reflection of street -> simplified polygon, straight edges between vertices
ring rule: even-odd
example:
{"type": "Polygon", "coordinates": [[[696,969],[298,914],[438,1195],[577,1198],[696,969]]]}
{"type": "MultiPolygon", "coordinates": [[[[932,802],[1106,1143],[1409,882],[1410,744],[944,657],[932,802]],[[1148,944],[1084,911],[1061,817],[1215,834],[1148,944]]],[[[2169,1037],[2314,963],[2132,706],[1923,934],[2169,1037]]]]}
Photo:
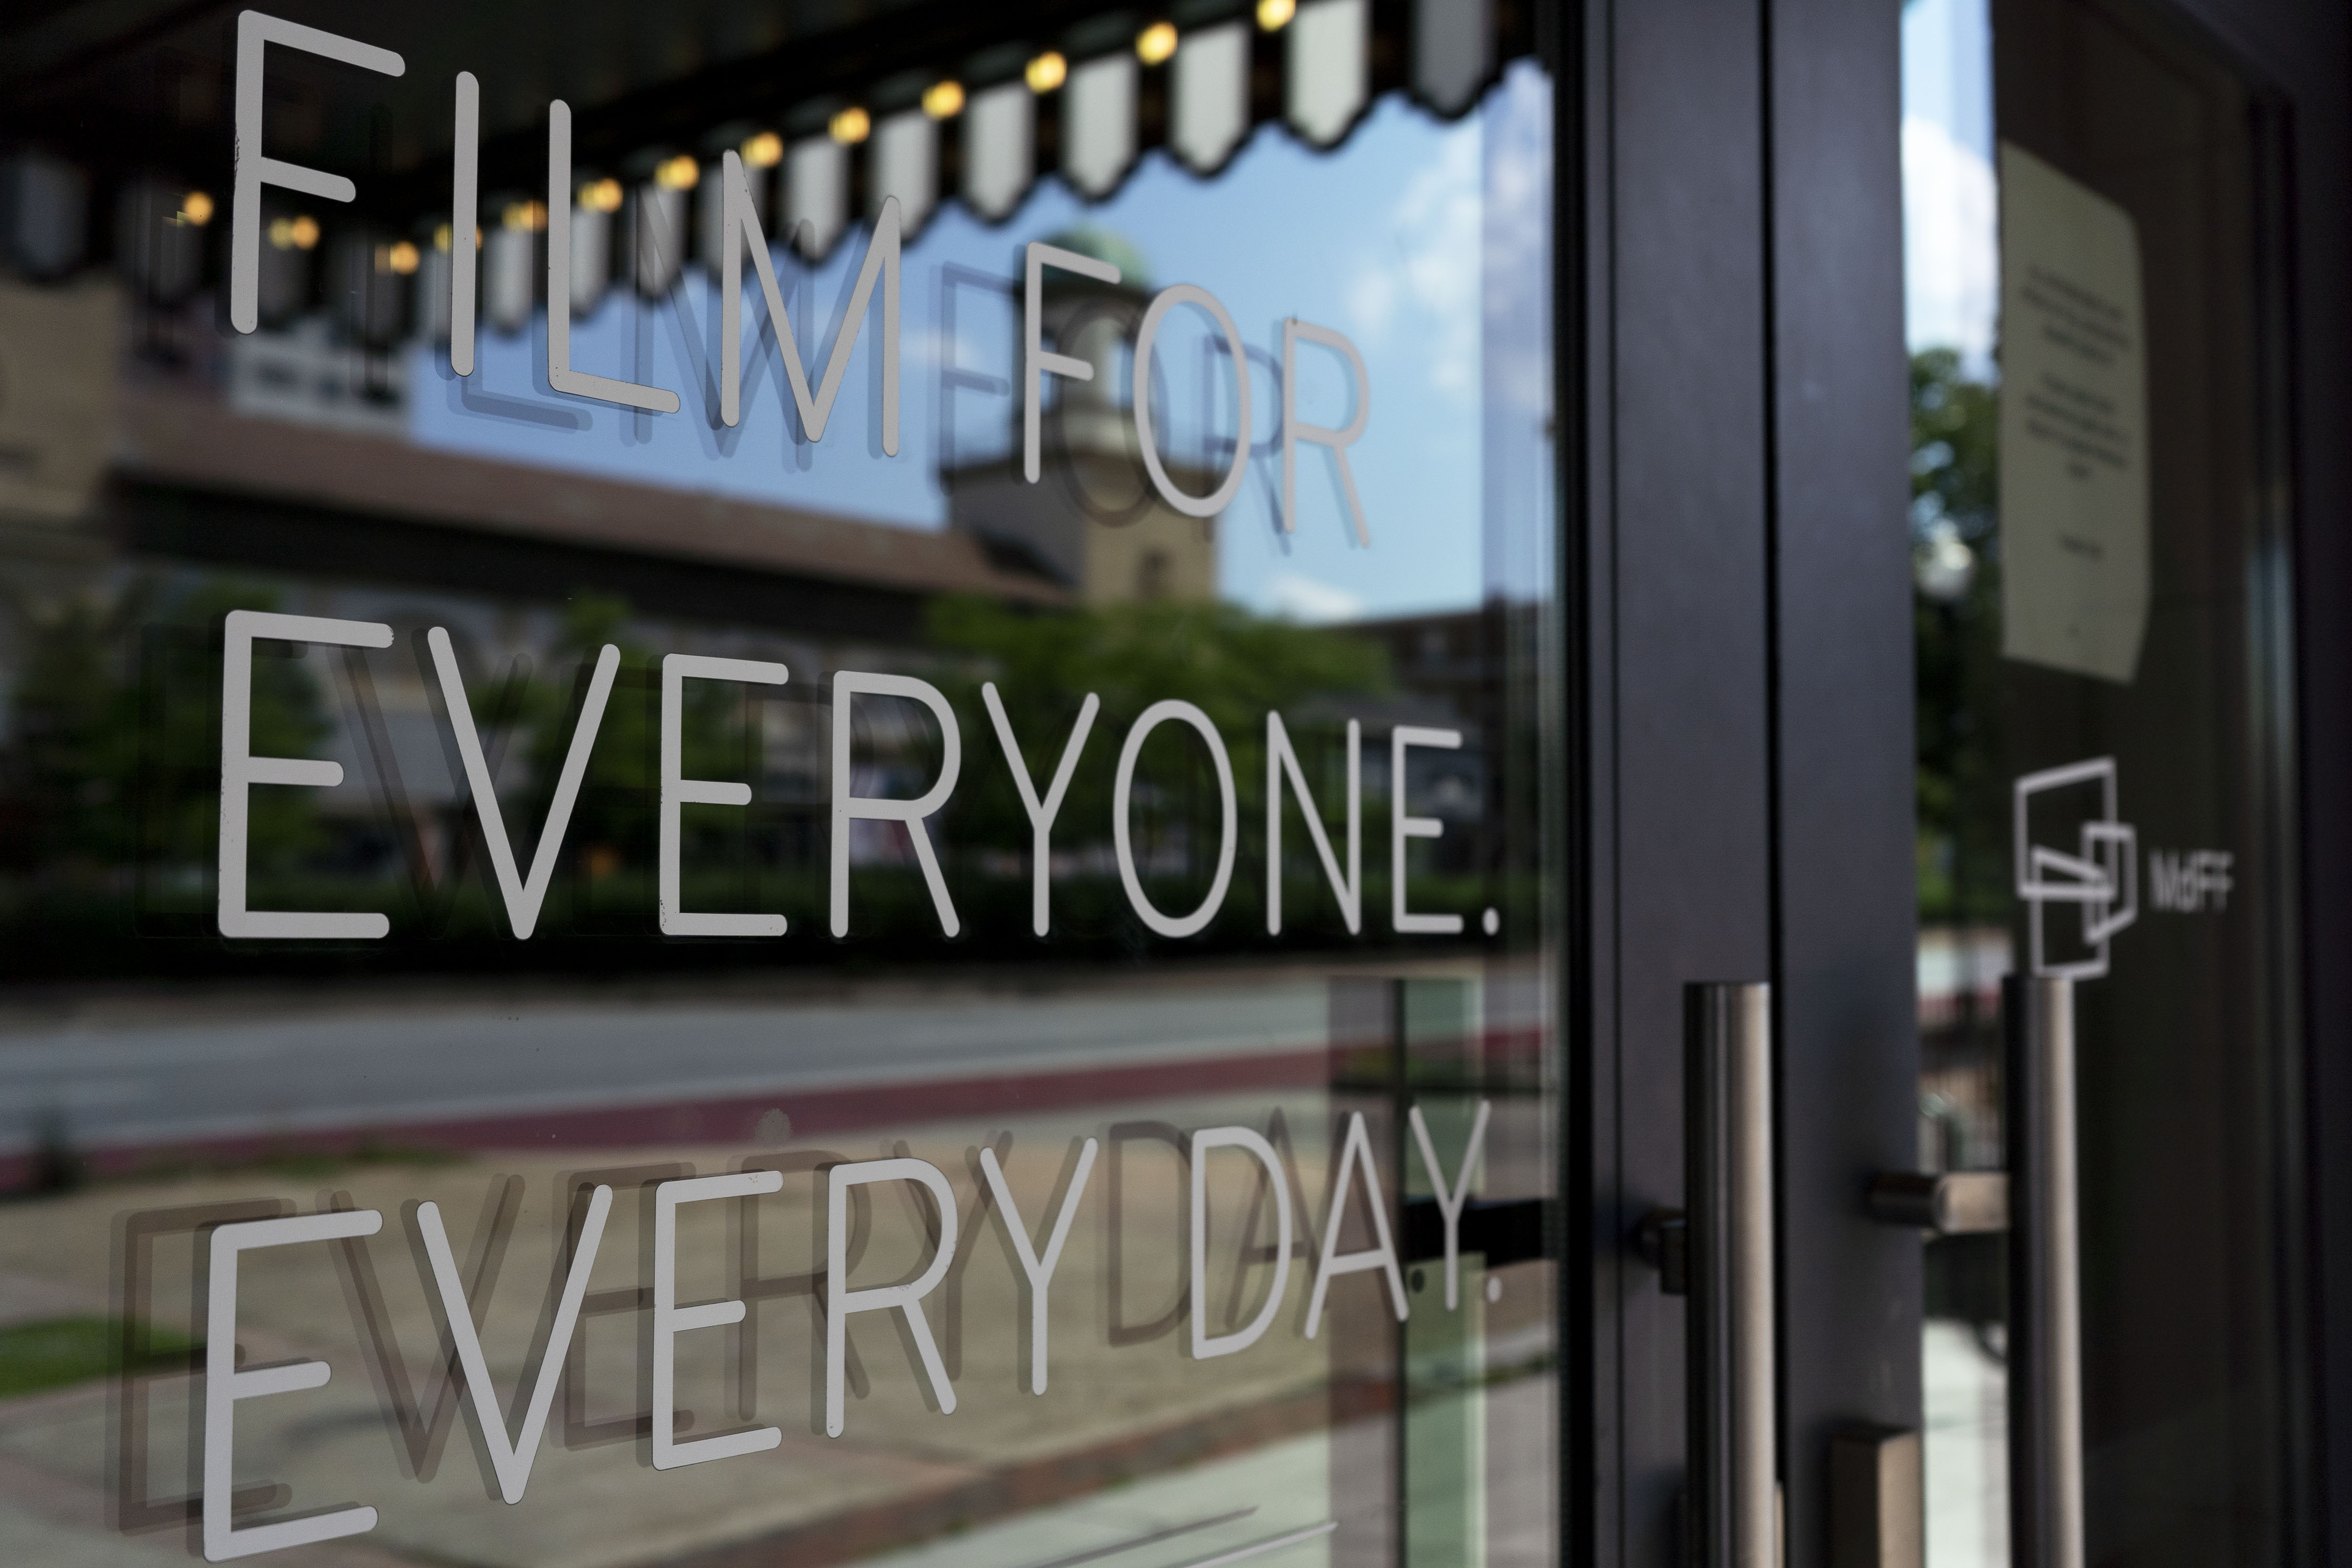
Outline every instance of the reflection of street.
{"type": "MultiPolygon", "coordinates": [[[[137,1301],[118,1300],[117,1234],[131,1212],[265,1198],[378,1209],[385,1230],[353,1249],[304,1246],[247,1255],[239,1291],[239,1341],[254,1362],[323,1358],[334,1371],[325,1388],[240,1405],[236,1436],[238,1484],[281,1483],[294,1510],[364,1501],[383,1515],[370,1535],[286,1555],[291,1568],[385,1568],[394,1562],[605,1568],[652,1563],[813,1568],[939,1543],[991,1543],[981,1561],[1031,1568],[1156,1530],[1248,1509],[1255,1513],[1144,1546],[1109,1568],[1175,1568],[1337,1517],[1350,1534],[1283,1549],[1278,1568],[1371,1561],[1355,1547],[1391,1528],[1382,1431],[1393,1405],[1394,1325],[1374,1274],[1338,1281],[1319,1338],[1300,1332],[1312,1241],[1303,1241],[1274,1331],[1247,1353],[1201,1363],[1183,1354],[1185,1181],[1173,1150],[1148,1131],[1238,1122],[1266,1128],[1293,1153],[1303,1236],[1320,1234],[1339,1117],[1361,1101],[1317,1087],[1231,1092],[1213,1068],[1202,1089],[1100,1110],[892,1121],[880,1147],[931,1161],[949,1175],[962,1219],[956,1263],[926,1309],[960,1397],[952,1416],[929,1409],[901,1338],[878,1316],[851,1322],[852,1395],[844,1438],[820,1436],[822,1344],[809,1292],[776,1289],[820,1258],[814,1172],[803,1163],[774,1197],[681,1212],[680,1296],[755,1300],[742,1330],[697,1331],[677,1342],[679,1424],[691,1437],[757,1424],[783,1429],[778,1452],[655,1473],[628,1431],[642,1400],[644,1317],[635,1305],[650,1206],[639,1181],[738,1168],[742,1144],[698,1141],[554,1154],[514,1147],[461,1164],[329,1166],[310,1178],[255,1171],[115,1184],[21,1205],[0,1248],[0,1312],[20,1297],[41,1311],[126,1312],[185,1329],[195,1254],[187,1234],[160,1238],[137,1301]],[[405,1206],[437,1202],[461,1257],[472,1258],[506,1176],[520,1177],[520,1205],[477,1300],[492,1376],[508,1400],[538,1363],[532,1328],[560,1268],[566,1184],[593,1166],[618,1188],[612,1237],[596,1261],[580,1353],[521,1505],[508,1509],[486,1489],[467,1414],[433,1430],[445,1375],[405,1206]],[[1122,1137],[1121,1166],[1094,1178],[1051,1290],[1051,1386],[1042,1398],[1026,1392],[1026,1304],[1007,1240],[981,1198],[975,1140],[995,1141],[1024,1224],[1038,1227],[1076,1139],[1122,1137]]],[[[156,1561],[175,1530],[126,1538],[108,1527],[121,1400],[102,1383],[0,1404],[0,1557],[100,1565],[156,1561]]],[[[1488,1451],[1538,1460],[1549,1448],[1547,1351],[1552,1311],[1543,1263],[1465,1277],[1492,1345],[1488,1451]]],[[[1250,1162],[1212,1166],[1210,1312],[1221,1332],[1249,1315],[1271,1272],[1250,1162]]],[[[927,1256],[926,1215],[905,1194],[883,1187],[857,1226],[857,1284],[907,1277],[927,1256]]],[[[190,1492],[187,1415],[194,1379],[163,1373],[148,1384],[142,1472],[152,1500],[190,1492]]],[[[1547,1141],[1538,1103],[1504,1101],[1490,1138],[1489,1193],[1541,1181],[1547,1141]]],[[[867,1157],[873,1132],[786,1145],[786,1158],[867,1157]]],[[[1497,1534],[1530,1545],[1525,1521],[1497,1519],[1497,1534]]],[[[935,1041],[966,1045],[986,1032],[938,1029],[935,1041]]],[[[1415,1269],[1416,1320],[1433,1309],[1415,1269]]]]}
{"type": "MultiPolygon", "coordinates": [[[[868,1568],[1071,1568],[1099,1563],[1103,1568],[1190,1568],[1213,1562],[1263,1561],[1268,1568],[1341,1568],[1392,1563],[1394,1522],[1376,1478],[1391,1460],[1391,1423],[1371,1418],[1100,1495],[873,1561],[868,1568]],[[1335,1526],[1328,1540],[1309,1539],[1260,1553],[1251,1548],[1284,1539],[1328,1497],[1335,1526]],[[1264,1492],[1284,1500],[1273,1508],[1255,1508],[1234,1500],[1264,1492]]],[[[1482,1393],[1486,1417],[1487,1498],[1513,1513],[1508,1503],[1542,1487],[1552,1455],[1552,1404],[1545,1379],[1524,1375],[1482,1393]]],[[[1493,1568],[1537,1568],[1554,1560],[1551,1534],[1510,1517],[1486,1532],[1483,1561],[1493,1568]]]]}
{"type": "MultiPolygon", "coordinates": [[[[1293,971],[1192,974],[1183,984],[1095,984],[1060,994],[878,984],[773,995],[646,987],[593,1003],[577,994],[354,994],[330,1005],[283,994],[214,1004],[182,997],[141,1012],[93,1009],[63,1025],[20,1017],[0,1038],[0,1102],[17,1108],[17,1123],[0,1129],[0,1153],[21,1153],[44,1133],[125,1168],[153,1149],[257,1152],[341,1133],[452,1147],[614,1146],[656,1139],[777,1142],[779,1110],[803,1131],[917,1119],[946,1110],[1080,1103],[1160,1094],[1190,1081],[1273,1085],[1323,1081],[1329,1039],[1328,976],[1293,971]]],[[[1534,1002],[1505,988],[1489,1005],[1489,1030],[1533,1024],[1493,1016],[1534,1002]]]]}

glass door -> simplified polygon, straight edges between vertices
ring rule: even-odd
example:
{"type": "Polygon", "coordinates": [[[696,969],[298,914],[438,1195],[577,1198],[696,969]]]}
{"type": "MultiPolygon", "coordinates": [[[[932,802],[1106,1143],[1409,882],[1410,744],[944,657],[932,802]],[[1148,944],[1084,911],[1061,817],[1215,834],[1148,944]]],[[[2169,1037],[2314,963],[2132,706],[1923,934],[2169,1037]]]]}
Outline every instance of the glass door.
{"type": "Polygon", "coordinates": [[[2317,1552],[2311,1152],[2300,923],[2305,902],[2290,439],[2290,104],[2273,86],[2302,26],[2264,14],[2270,74],[2170,5],[1979,6],[1917,0],[1901,8],[1780,5],[1751,25],[1660,7],[1611,10],[1580,35],[1610,142],[1583,148],[1585,392],[1568,584],[1586,623],[1567,668],[1583,700],[1578,946],[1596,984],[1569,999],[1571,1055],[1592,1138],[1568,1196],[1597,1262],[1568,1342],[1588,1351],[1595,1436],[1570,1465],[1599,1562],[2061,1564],[2308,1561],[2317,1552]]]}
{"type": "Polygon", "coordinates": [[[1928,1562],[1939,1564],[2063,1560],[2126,1563],[2297,1561],[2310,1549],[2305,1230],[2302,1137],[2297,773],[2287,456],[2284,106],[2240,59],[2166,5],[1916,0],[1905,11],[1905,157],[1919,701],[1921,1158],[1933,1170],[2011,1172],[2011,1232],[1937,1236],[1927,1243],[1926,1340],[1928,1562]],[[2073,1149],[2053,1150],[2035,1084],[2047,1061],[2027,987],[2040,983],[2072,1009],[2073,1149]],[[2037,1243],[2019,1172],[2063,1154],[2078,1190],[2071,1258],[2037,1243]],[[2054,1399],[2070,1399],[2077,1474],[2053,1494],[2054,1399]],[[2074,1277],[2073,1334],[2058,1336],[2042,1288],[2061,1263],[2074,1277]]]}

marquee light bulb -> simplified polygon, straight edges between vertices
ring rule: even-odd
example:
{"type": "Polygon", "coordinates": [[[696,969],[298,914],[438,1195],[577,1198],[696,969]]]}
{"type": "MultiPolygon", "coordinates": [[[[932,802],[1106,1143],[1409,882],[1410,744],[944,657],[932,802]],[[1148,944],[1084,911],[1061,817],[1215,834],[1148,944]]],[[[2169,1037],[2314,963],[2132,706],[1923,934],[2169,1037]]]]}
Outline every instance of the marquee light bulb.
{"type": "Polygon", "coordinates": [[[579,195],[580,204],[592,210],[604,214],[616,213],[623,202],[623,190],[617,180],[607,177],[589,183],[582,187],[579,195]]]}
{"type": "Polygon", "coordinates": [[[748,166],[763,169],[774,167],[782,161],[783,150],[782,140],[775,132],[764,131],[751,135],[744,141],[740,149],[742,160],[748,166]]]}
{"type": "Polygon", "coordinates": [[[690,155],[679,154],[663,161],[656,169],[655,183],[661,190],[684,191],[695,188],[700,177],[700,167],[690,155]]]}
{"type": "Polygon", "coordinates": [[[411,276],[416,272],[421,261],[419,248],[409,241],[399,241],[389,247],[386,260],[389,271],[401,276],[411,276]]]}
{"type": "Polygon", "coordinates": [[[205,226],[214,215],[215,205],[213,198],[204,191],[191,191],[184,197],[180,209],[180,216],[188,224],[198,226],[205,226]]]}
{"type": "Polygon", "coordinates": [[[1174,56],[1178,44],[1178,33],[1173,24],[1163,20],[1147,27],[1137,37],[1135,47],[1138,57],[1147,66],[1160,66],[1174,56]]]}
{"type": "Polygon", "coordinates": [[[1029,60],[1024,71],[1024,80],[1033,92],[1041,94],[1059,89],[1066,79],[1067,65],[1064,57],[1056,51],[1047,51],[1029,60]]]}
{"type": "Polygon", "coordinates": [[[871,118],[865,109],[855,106],[843,110],[833,116],[828,127],[830,136],[836,142],[845,146],[859,144],[866,140],[871,131],[871,118]]]}
{"type": "Polygon", "coordinates": [[[965,104],[965,93],[960,83],[949,79],[936,83],[925,90],[921,102],[925,113],[933,120],[943,121],[953,117],[961,111],[965,104]]]}
{"type": "Polygon", "coordinates": [[[1292,20],[1296,14],[1296,0],[1258,0],[1255,14],[1258,25],[1262,30],[1268,32],[1278,31],[1292,20]]]}

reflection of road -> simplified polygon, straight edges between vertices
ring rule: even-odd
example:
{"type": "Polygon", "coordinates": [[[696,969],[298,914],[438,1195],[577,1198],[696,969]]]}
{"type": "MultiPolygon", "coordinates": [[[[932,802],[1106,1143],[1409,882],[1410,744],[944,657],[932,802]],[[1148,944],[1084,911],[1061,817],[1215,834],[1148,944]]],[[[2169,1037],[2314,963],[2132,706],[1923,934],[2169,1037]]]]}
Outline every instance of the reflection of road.
{"type": "MultiPolygon", "coordinates": [[[[1309,1342],[1293,1311],[1246,1354],[1193,1361],[1177,1319],[1147,1321],[1182,1293],[1186,1186],[1171,1154],[1131,1144],[1122,1184],[1098,1178],[1063,1252],[1051,1294],[1053,1384],[1043,1399],[1027,1393],[1027,1302],[1018,1262],[984,1218],[968,1152],[991,1123],[949,1120],[912,1132],[900,1150],[948,1171],[974,1243],[925,1308],[961,1398],[951,1417],[927,1401],[918,1358],[888,1324],[869,1319],[844,1329],[869,1379],[841,1439],[822,1436],[824,1329],[807,1301],[768,1293],[734,1342],[712,1332],[681,1341],[676,1401],[698,1436],[714,1417],[770,1423],[782,1434],[773,1455],[656,1473],[636,1448],[572,1426],[579,1420],[620,1425],[645,1394],[640,1309],[651,1201],[615,1205],[618,1230],[599,1259],[575,1372],[520,1508],[487,1489],[464,1415],[429,1439],[442,1340],[404,1208],[429,1200],[466,1236],[511,1179],[520,1190],[499,1274],[476,1295],[499,1387],[524,1384],[537,1322],[562,1272],[572,1159],[520,1151],[430,1167],[344,1166],[331,1179],[352,1206],[383,1213],[386,1230],[352,1253],[294,1247],[256,1256],[239,1298],[238,1338],[256,1362],[319,1359],[332,1368],[324,1386],[240,1407],[236,1439],[241,1472],[287,1487],[293,1509],[351,1500],[382,1510],[377,1530],[289,1568],[395,1568],[404,1562],[502,1568],[823,1568],[891,1552],[991,1568],[1202,1568],[1212,1558],[1337,1519],[1328,1568],[1377,1568],[1394,1560],[1382,1531],[1395,1515],[1396,1325],[1373,1276],[1335,1284],[1322,1333],[1309,1342]],[[409,1417],[385,1391],[405,1385],[416,1397],[409,1417]],[[1138,1549],[1079,1563],[1067,1559],[1121,1545],[1138,1549]]],[[[170,1530],[126,1542],[110,1530],[104,1491],[125,1474],[144,1474],[151,1500],[194,1491],[186,1443],[201,1386],[161,1372],[145,1382],[145,1417],[123,1426],[104,1382],[0,1405],[0,1559],[127,1567],[170,1530]],[[122,1468],[115,1447],[123,1430],[144,1433],[143,1468],[122,1468]]],[[[276,1197],[316,1203],[301,1175],[252,1169],[157,1181],[131,1180],[23,1204],[0,1242],[0,1302],[14,1279],[78,1293],[89,1310],[194,1331],[202,1310],[190,1233],[173,1232],[133,1279],[117,1251],[129,1220],[197,1224],[189,1206],[276,1197]]],[[[1503,1512],[1548,1509],[1545,1404],[1553,1299],[1546,1264],[1485,1272],[1473,1261],[1454,1345],[1478,1335],[1488,1370],[1536,1399],[1484,1452],[1512,1483],[1493,1492],[1503,1512]]],[[[814,1258],[823,1187],[804,1171],[761,1205],[756,1229],[714,1205],[682,1216],[678,1249],[691,1289],[728,1296],[814,1258]]],[[[1329,1095],[1314,1087],[1275,1096],[1180,1093],[1138,1109],[1181,1127],[1287,1112],[1305,1193],[1330,1190],[1329,1095]]],[[[1022,1214],[1044,1214],[1076,1134],[1101,1126],[1092,1110],[1021,1119],[1005,1171],[1022,1214]]],[[[920,1208],[876,1204],[863,1269],[878,1280],[909,1276],[929,1248],[920,1208]]],[[[1215,1268],[1226,1268],[1253,1176],[1230,1163],[1211,1173],[1206,1211],[1224,1217],[1215,1268]]],[[[1464,1425],[1444,1411],[1464,1391],[1433,1387],[1409,1409],[1448,1438],[1464,1425]]],[[[684,1174],[733,1163],[730,1150],[646,1150],[684,1174]]],[[[1509,1106],[1525,1148],[1544,1142],[1532,1101],[1509,1106]]],[[[1324,1555],[1302,1542],[1268,1568],[1326,1568],[1324,1555]]],[[[1496,1568],[1552,1560],[1540,1552],[1490,1557],[1496,1568]]],[[[1414,1292],[1416,1317],[1436,1302],[1433,1279],[1414,1292]]],[[[1303,1306],[1307,1269],[1292,1268],[1287,1292],[1303,1306]]],[[[1460,1458],[1432,1466],[1432,1479],[1466,1472],[1460,1458]]]]}
{"type": "MultiPolygon", "coordinates": [[[[1143,1479],[869,1560],[868,1568],[1214,1568],[1263,1560],[1267,1568],[1348,1568],[1394,1562],[1397,1510],[1393,1467],[1397,1418],[1390,1414],[1270,1444],[1239,1456],[1143,1479]]],[[[1459,1485],[1413,1499],[1486,1549],[1470,1555],[1496,1568],[1532,1568],[1557,1557],[1542,1500],[1549,1495],[1547,1465],[1553,1461],[1549,1385],[1543,1379],[1520,1376],[1473,1393],[1442,1395],[1414,1408],[1416,1419],[1470,1406],[1482,1427],[1479,1449],[1485,1462],[1471,1489],[1459,1485]]]]}
{"type": "Polygon", "coordinates": [[[1327,987],[1318,980],[1224,977],[1183,990],[1131,988],[1063,994],[880,992],[869,998],[698,1004],[682,998],[396,1006],[195,1022],[82,1025],[0,1037],[0,1104],[16,1109],[16,1125],[0,1128],[0,1151],[25,1151],[45,1125],[60,1128],[76,1148],[106,1150],[355,1131],[491,1123],[627,1133],[615,1118],[634,1120],[638,1133],[747,1135],[751,1127],[643,1122],[656,1109],[782,1105],[801,1127],[858,1097],[886,1096],[902,1113],[945,1094],[952,1107],[987,1083],[1014,1090],[1045,1078],[1110,1091],[1123,1074],[1150,1092],[1163,1077],[1179,1083],[1210,1062],[1296,1071],[1328,1044],[1327,987]]]}

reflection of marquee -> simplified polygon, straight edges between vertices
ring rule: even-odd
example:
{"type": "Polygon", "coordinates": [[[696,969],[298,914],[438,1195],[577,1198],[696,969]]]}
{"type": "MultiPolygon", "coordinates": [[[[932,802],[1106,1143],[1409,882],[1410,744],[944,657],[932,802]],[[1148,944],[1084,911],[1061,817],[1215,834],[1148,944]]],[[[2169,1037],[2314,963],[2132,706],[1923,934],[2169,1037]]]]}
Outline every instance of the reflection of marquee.
{"type": "Polygon", "coordinates": [[[2021,776],[2015,783],[2013,837],[2017,896],[2028,905],[2032,973],[2084,980],[2107,973],[2110,939],[2137,919],[2136,829],[2117,819],[2117,776],[2115,760],[2107,756],[2021,776]],[[2029,840],[2030,801],[2037,795],[2094,783],[2101,786],[2101,815],[2080,824],[2077,852],[2070,853],[2029,840]],[[2045,906],[2069,902],[2081,908],[2082,942],[2093,955],[2068,963],[2051,963],[2044,953],[2045,906]]]}

